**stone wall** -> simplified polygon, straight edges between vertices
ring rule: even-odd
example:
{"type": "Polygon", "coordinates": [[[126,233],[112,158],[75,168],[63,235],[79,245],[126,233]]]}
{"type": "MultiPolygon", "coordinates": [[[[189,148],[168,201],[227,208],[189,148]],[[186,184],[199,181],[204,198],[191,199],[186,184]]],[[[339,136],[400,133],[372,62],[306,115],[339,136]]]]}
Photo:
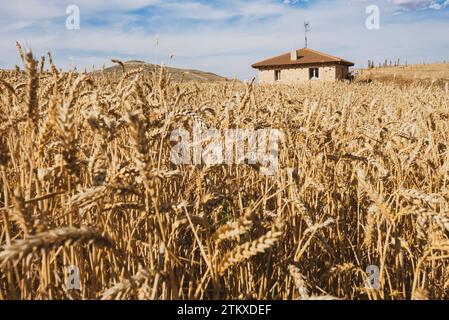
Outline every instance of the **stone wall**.
{"type": "Polygon", "coordinates": [[[264,84],[275,84],[273,83],[285,84],[304,83],[310,81],[323,81],[327,82],[346,78],[349,68],[346,66],[335,65],[333,66],[320,66],[312,67],[314,66],[302,67],[295,67],[272,69],[263,69],[259,70],[259,83],[264,84]],[[319,79],[309,80],[309,68],[319,68],[319,79]],[[275,81],[275,70],[281,70],[281,81],[275,81]]]}
{"type": "Polygon", "coordinates": [[[346,66],[337,65],[336,68],[336,79],[340,80],[345,79],[346,79],[349,73],[349,68],[350,67],[346,66]]]}

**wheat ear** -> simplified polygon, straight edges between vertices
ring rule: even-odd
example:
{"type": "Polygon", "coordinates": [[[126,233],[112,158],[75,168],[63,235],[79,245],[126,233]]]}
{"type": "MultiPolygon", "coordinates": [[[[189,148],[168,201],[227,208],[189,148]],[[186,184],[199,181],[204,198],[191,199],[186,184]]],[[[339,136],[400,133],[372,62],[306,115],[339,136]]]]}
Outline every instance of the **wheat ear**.
{"type": "Polygon", "coordinates": [[[17,240],[5,247],[3,251],[0,254],[0,266],[3,267],[7,263],[12,261],[16,263],[31,254],[41,249],[54,249],[63,246],[70,246],[76,243],[85,243],[90,244],[94,243],[97,245],[107,247],[113,247],[112,241],[97,230],[83,225],[81,228],[67,227],[50,230],[23,239],[17,240]]]}
{"type": "Polygon", "coordinates": [[[26,53],[26,63],[27,85],[27,101],[26,99],[27,104],[28,110],[27,109],[28,116],[35,124],[37,127],[38,115],[38,97],[39,79],[37,75],[37,66],[36,62],[33,57],[31,50],[26,53]]]}
{"type": "Polygon", "coordinates": [[[260,253],[264,253],[265,252],[276,244],[282,235],[283,231],[284,223],[276,223],[273,228],[267,233],[254,241],[247,242],[244,244],[238,246],[226,254],[220,264],[218,270],[221,276],[225,273],[227,269],[248,259],[260,253]]]}
{"type": "Polygon", "coordinates": [[[154,278],[154,273],[152,273],[147,270],[141,268],[137,273],[130,278],[116,284],[112,287],[106,290],[101,296],[101,300],[115,300],[122,299],[130,290],[135,289],[139,289],[145,283],[150,281],[150,279],[154,278]]]}

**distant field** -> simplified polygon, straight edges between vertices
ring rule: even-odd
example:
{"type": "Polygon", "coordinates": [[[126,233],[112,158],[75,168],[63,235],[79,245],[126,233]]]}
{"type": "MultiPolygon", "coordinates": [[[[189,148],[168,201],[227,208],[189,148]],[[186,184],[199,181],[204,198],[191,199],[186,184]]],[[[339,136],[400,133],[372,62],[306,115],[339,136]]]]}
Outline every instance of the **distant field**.
{"type": "Polygon", "coordinates": [[[392,81],[401,83],[409,83],[413,81],[423,82],[429,82],[436,81],[443,84],[449,81],[449,63],[436,63],[432,64],[426,64],[391,67],[383,67],[371,69],[359,69],[360,73],[358,79],[363,80],[370,79],[384,82],[387,81],[392,81]]]}

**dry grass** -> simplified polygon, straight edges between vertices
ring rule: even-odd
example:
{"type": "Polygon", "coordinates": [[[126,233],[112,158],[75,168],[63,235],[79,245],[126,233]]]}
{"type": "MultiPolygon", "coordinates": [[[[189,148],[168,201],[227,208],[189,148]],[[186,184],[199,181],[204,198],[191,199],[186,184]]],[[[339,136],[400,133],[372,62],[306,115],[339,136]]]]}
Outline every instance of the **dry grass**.
{"type": "Polygon", "coordinates": [[[368,79],[385,83],[393,83],[403,85],[408,85],[418,83],[428,85],[432,84],[444,87],[446,83],[449,83],[449,63],[435,63],[431,64],[420,64],[404,66],[380,67],[376,67],[372,69],[366,69],[360,70],[360,76],[358,76],[358,80],[365,81],[368,79]]]}
{"type": "Polygon", "coordinates": [[[22,53],[26,71],[0,71],[0,299],[407,299],[449,299],[449,293],[449,180],[449,91],[439,86],[345,83],[292,87],[246,85],[236,82],[213,84],[171,84],[165,73],[126,72],[114,81],[105,74],[95,75],[58,72],[49,56],[50,72],[39,66],[30,53],[22,53]],[[257,167],[248,165],[198,166],[175,166],[170,161],[170,131],[178,127],[190,128],[194,119],[211,128],[277,128],[284,132],[277,176],[263,176],[257,167]],[[379,265],[381,289],[366,290],[364,269],[370,265],[379,265]],[[80,269],[81,291],[69,290],[65,287],[66,266],[75,265],[80,269]]]}

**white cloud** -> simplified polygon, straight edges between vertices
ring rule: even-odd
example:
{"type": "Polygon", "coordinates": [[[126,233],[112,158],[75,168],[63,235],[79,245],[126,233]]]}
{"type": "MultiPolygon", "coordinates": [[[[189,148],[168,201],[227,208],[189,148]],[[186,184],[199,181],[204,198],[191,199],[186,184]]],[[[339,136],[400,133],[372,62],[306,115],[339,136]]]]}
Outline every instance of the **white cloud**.
{"type": "Polygon", "coordinates": [[[392,0],[393,3],[408,9],[411,10],[430,8],[431,9],[440,10],[444,8],[449,5],[449,1],[447,0],[443,2],[442,1],[430,0],[392,0]]]}

